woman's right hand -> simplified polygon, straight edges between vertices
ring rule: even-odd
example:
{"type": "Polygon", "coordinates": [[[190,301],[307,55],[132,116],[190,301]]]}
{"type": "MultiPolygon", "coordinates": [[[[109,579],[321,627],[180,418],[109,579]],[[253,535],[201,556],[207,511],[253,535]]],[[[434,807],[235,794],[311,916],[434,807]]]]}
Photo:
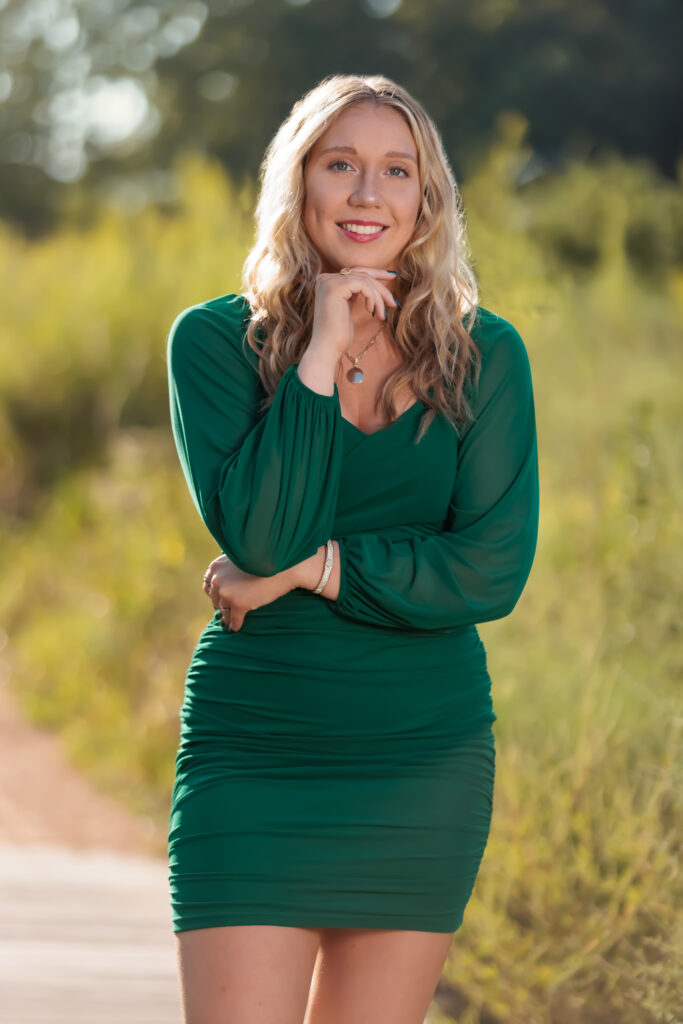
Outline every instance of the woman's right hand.
{"type": "Polygon", "coordinates": [[[350,267],[350,274],[332,273],[323,273],[318,276],[315,289],[314,312],[312,334],[309,347],[322,349],[340,357],[353,344],[354,330],[351,307],[357,295],[363,295],[368,313],[377,319],[378,324],[386,323],[385,310],[387,306],[399,306],[385,282],[396,281],[396,274],[388,270],[369,267],[350,267]]]}

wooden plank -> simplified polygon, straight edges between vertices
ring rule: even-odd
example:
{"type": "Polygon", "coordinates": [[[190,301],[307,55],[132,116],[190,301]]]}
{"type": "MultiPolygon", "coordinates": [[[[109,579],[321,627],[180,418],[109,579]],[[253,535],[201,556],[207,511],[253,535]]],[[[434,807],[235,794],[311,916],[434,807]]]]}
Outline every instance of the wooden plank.
{"type": "Polygon", "coordinates": [[[167,864],[161,859],[101,850],[74,850],[54,845],[20,845],[1,843],[0,848],[0,1020],[5,1024],[165,1024],[181,1024],[178,972],[168,893],[167,864]]]}

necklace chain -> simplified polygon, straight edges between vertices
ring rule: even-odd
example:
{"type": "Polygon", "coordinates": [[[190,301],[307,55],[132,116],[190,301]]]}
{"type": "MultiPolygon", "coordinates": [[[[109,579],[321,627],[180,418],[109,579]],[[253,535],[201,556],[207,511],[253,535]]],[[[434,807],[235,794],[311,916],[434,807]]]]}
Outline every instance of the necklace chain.
{"type": "Polygon", "coordinates": [[[347,373],[347,379],[352,383],[358,383],[362,382],[365,376],[363,372],[357,365],[362,357],[370,348],[375,342],[381,333],[382,327],[371,340],[362,352],[356,356],[351,357],[347,351],[342,354],[346,355],[352,364],[352,368],[347,373]]]}

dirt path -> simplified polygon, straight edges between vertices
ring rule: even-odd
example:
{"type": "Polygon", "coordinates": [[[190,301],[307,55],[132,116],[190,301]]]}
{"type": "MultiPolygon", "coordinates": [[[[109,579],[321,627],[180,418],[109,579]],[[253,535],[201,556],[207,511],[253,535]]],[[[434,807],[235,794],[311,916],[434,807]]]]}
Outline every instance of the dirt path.
{"type": "Polygon", "coordinates": [[[69,764],[57,737],[26,722],[6,686],[0,685],[0,1020],[9,1024],[166,1024],[180,1024],[181,1016],[175,942],[171,927],[166,858],[159,856],[159,838],[154,829],[96,790],[69,764]]]}
{"type": "Polygon", "coordinates": [[[36,727],[24,719],[6,685],[0,685],[0,841],[22,844],[51,843],[75,849],[96,848],[132,853],[160,854],[160,837],[152,825],[132,815],[81,777],[68,761],[57,736],[36,727]]]}

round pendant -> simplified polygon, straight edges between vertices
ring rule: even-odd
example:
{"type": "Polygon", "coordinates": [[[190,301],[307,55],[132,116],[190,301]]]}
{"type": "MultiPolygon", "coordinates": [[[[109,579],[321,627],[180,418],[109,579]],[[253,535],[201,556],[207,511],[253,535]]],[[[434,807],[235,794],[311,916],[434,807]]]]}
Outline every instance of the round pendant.
{"type": "Polygon", "coordinates": [[[366,375],[360,370],[356,367],[352,367],[346,375],[346,380],[351,382],[351,384],[359,384],[362,379],[363,381],[366,375]]]}
{"type": "Polygon", "coordinates": [[[352,383],[362,382],[364,378],[364,374],[362,370],[356,367],[352,367],[347,373],[347,380],[352,383]]]}

